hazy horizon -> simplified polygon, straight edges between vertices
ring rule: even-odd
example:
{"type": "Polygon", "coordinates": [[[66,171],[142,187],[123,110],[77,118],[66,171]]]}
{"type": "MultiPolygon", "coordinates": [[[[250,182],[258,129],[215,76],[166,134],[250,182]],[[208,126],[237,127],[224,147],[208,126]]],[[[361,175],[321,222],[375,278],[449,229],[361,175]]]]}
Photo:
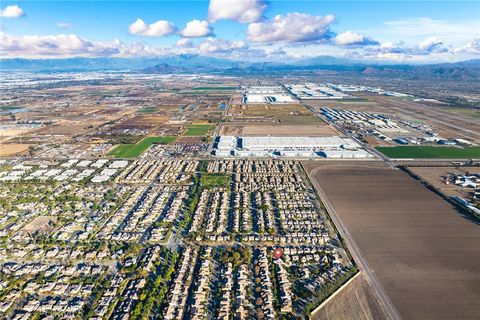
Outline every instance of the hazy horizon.
{"type": "Polygon", "coordinates": [[[480,58],[480,34],[479,3],[472,1],[459,2],[449,1],[434,2],[368,1],[340,2],[286,1],[262,1],[252,0],[230,1],[213,0],[209,1],[151,1],[143,2],[121,1],[3,1],[1,7],[0,51],[3,58],[31,58],[38,59],[84,57],[160,57],[183,54],[195,54],[232,60],[276,62],[286,62],[320,56],[324,56],[369,62],[406,63],[455,62],[480,58]]]}

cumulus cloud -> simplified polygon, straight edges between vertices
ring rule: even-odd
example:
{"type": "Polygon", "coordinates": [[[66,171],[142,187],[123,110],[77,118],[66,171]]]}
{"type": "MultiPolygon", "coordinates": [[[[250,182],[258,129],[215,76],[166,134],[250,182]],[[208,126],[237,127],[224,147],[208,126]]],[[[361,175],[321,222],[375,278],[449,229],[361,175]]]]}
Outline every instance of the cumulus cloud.
{"type": "Polygon", "coordinates": [[[379,44],[378,42],[372,39],[351,31],[348,31],[337,35],[334,40],[335,44],[341,46],[356,46],[375,45],[379,44]]]}
{"type": "Polygon", "coordinates": [[[286,55],[286,51],[283,48],[279,47],[277,48],[265,48],[264,51],[267,55],[272,55],[270,56],[279,55],[286,55]]]}
{"type": "Polygon", "coordinates": [[[19,36],[7,34],[0,32],[0,54],[5,57],[52,58],[60,58],[81,56],[84,57],[126,57],[149,56],[157,56],[171,54],[189,53],[194,54],[205,54],[234,59],[257,57],[265,54],[264,50],[250,49],[244,41],[233,41],[215,38],[208,38],[195,45],[189,38],[179,39],[175,48],[169,47],[151,47],[145,44],[136,42],[130,43],[125,43],[117,39],[109,41],[95,41],[83,38],[73,34],[64,34],[40,36],[32,35],[19,36]]]}
{"type": "Polygon", "coordinates": [[[165,20],[159,20],[151,24],[146,24],[142,19],[138,18],[135,22],[129,25],[129,30],[130,34],[137,35],[152,37],[158,37],[171,35],[177,31],[176,27],[170,22],[165,20]]]}
{"type": "Polygon", "coordinates": [[[476,55],[480,55],[480,38],[477,38],[472,40],[465,45],[461,47],[453,49],[453,53],[462,53],[476,55]]]}
{"type": "Polygon", "coordinates": [[[210,25],[208,21],[205,20],[201,21],[195,19],[187,23],[184,29],[180,31],[180,35],[183,37],[202,37],[209,36],[213,35],[213,29],[210,25]]]}
{"type": "Polygon", "coordinates": [[[192,48],[193,46],[193,42],[189,39],[180,39],[176,42],[176,46],[178,47],[185,48],[192,48]]]}
{"type": "Polygon", "coordinates": [[[31,35],[17,36],[0,33],[0,52],[3,56],[16,57],[67,57],[78,56],[93,57],[116,56],[139,56],[158,55],[165,54],[166,48],[152,48],[140,43],[124,43],[117,39],[110,41],[94,41],[82,38],[74,34],[65,34],[41,36],[31,35]]]}
{"type": "Polygon", "coordinates": [[[25,14],[22,8],[21,8],[17,5],[10,5],[1,10],[0,11],[0,17],[7,18],[16,18],[24,16],[25,14]]]}
{"type": "Polygon", "coordinates": [[[59,22],[56,24],[58,28],[65,29],[69,29],[73,27],[73,24],[69,22],[59,22]]]}
{"type": "Polygon", "coordinates": [[[249,24],[247,31],[249,40],[256,42],[273,42],[277,41],[290,42],[303,42],[325,40],[330,39],[333,34],[330,30],[331,25],[335,19],[333,15],[321,16],[312,16],[307,14],[297,13],[287,13],[289,14],[275,16],[273,20],[253,23],[249,24]]]}
{"type": "Polygon", "coordinates": [[[248,47],[244,41],[232,41],[221,39],[209,38],[204,41],[198,44],[197,49],[202,53],[217,53],[221,52],[223,53],[230,52],[234,50],[243,49],[247,49],[248,47]]]}
{"type": "Polygon", "coordinates": [[[255,0],[211,0],[209,4],[208,15],[209,20],[213,22],[220,20],[234,20],[243,23],[247,23],[258,22],[264,18],[264,13],[268,6],[267,1],[255,0]]]}
{"type": "Polygon", "coordinates": [[[436,53],[445,53],[449,51],[447,47],[445,47],[443,41],[437,37],[430,37],[418,43],[417,45],[408,47],[404,46],[402,42],[398,43],[388,42],[383,43],[376,47],[369,49],[370,52],[378,52],[384,54],[395,54],[418,55],[428,55],[436,53]]]}
{"type": "Polygon", "coordinates": [[[417,45],[419,52],[429,53],[430,52],[443,52],[447,51],[447,49],[443,47],[443,41],[437,37],[430,37],[425,40],[421,42],[417,45]]]}
{"type": "Polygon", "coordinates": [[[446,47],[441,39],[437,37],[430,37],[414,45],[407,46],[402,42],[395,43],[391,42],[385,42],[379,45],[365,47],[362,52],[356,52],[354,53],[365,58],[381,60],[387,60],[400,62],[405,61],[425,61],[428,59],[435,59],[440,60],[445,58],[451,51],[446,47]]]}

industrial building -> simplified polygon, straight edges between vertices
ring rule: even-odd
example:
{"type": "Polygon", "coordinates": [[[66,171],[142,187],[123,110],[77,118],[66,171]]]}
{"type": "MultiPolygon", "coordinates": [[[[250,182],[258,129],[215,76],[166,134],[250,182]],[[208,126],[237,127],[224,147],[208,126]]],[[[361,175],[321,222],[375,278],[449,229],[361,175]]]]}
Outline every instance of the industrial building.
{"type": "Polygon", "coordinates": [[[313,100],[318,99],[318,100],[341,99],[346,99],[353,98],[352,96],[341,91],[336,88],[332,85],[328,84],[304,83],[306,84],[290,84],[285,86],[290,92],[293,95],[299,99],[306,100],[313,100]]]}
{"type": "Polygon", "coordinates": [[[234,137],[232,136],[219,136],[214,143],[214,152],[217,157],[289,157],[312,158],[318,157],[329,158],[368,158],[372,157],[369,153],[362,149],[360,145],[351,139],[336,136],[322,137],[306,137],[302,136],[292,137],[268,136],[234,137]]]}
{"type": "Polygon", "coordinates": [[[281,104],[296,103],[297,101],[290,96],[281,86],[252,86],[245,89],[243,93],[243,103],[250,104],[262,104],[266,103],[271,104],[281,104]]]}

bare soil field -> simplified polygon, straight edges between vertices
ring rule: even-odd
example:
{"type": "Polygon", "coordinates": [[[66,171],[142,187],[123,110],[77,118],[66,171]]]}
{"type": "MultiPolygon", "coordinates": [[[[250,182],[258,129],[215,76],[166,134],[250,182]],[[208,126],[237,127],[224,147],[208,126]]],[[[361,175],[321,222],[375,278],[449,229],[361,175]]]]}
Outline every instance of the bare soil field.
{"type": "Polygon", "coordinates": [[[473,192],[473,188],[463,188],[452,183],[448,184],[444,183],[444,178],[452,174],[457,174],[476,173],[480,172],[480,167],[408,167],[408,170],[412,172],[419,177],[441,192],[448,196],[454,196],[467,197],[469,192],[473,192]]]}
{"type": "Polygon", "coordinates": [[[30,144],[15,144],[17,143],[11,144],[2,144],[4,143],[0,144],[0,156],[9,156],[27,153],[29,145],[30,144]]]}
{"type": "Polygon", "coordinates": [[[284,136],[327,136],[338,135],[338,133],[332,126],[325,124],[320,124],[316,125],[250,125],[244,126],[226,125],[222,126],[220,133],[222,135],[235,135],[254,136],[261,135],[284,136]]]}
{"type": "Polygon", "coordinates": [[[178,137],[174,144],[177,144],[192,145],[204,143],[203,138],[201,137],[190,137],[186,136],[188,137],[178,137]]]}
{"type": "Polygon", "coordinates": [[[298,104],[276,105],[269,105],[260,104],[256,105],[238,105],[232,106],[228,111],[234,115],[240,115],[248,117],[250,116],[254,117],[259,116],[281,116],[304,115],[309,115],[312,113],[303,106],[298,104]]]}
{"type": "Polygon", "coordinates": [[[385,320],[389,319],[376,295],[374,290],[370,286],[363,274],[359,274],[329,301],[324,304],[321,308],[311,315],[311,320],[333,320],[344,319],[367,320],[385,320]]]}
{"type": "Polygon", "coordinates": [[[5,127],[0,129],[0,138],[8,138],[16,136],[19,136],[26,133],[33,130],[31,129],[33,128],[19,128],[11,126],[7,127],[5,127]]]}
{"type": "Polygon", "coordinates": [[[298,104],[278,105],[263,105],[236,105],[229,108],[228,113],[233,117],[230,119],[238,124],[257,122],[255,123],[264,123],[280,125],[318,125],[324,123],[320,118],[316,116],[309,110],[303,106],[298,104]]]}
{"type": "Polygon", "coordinates": [[[29,223],[23,227],[23,231],[28,232],[33,232],[41,230],[42,231],[46,231],[53,228],[50,224],[54,224],[55,223],[57,219],[55,217],[45,216],[39,216],[35,218],[29,223]]]}
{"type": "Polygon", "coordinates": [[[59,135],[72,136],[78,134],[82,134],[89,130],[89,126],[95,126],[100,124],[94,124],[90,122],[91,123],[87,122],[83,123],[61,124],[55,125],[51,125],[47,126],[35,131],[35,134],[40,135],[59,135]]]}
{"type": "Polygon", "coordinates": [[[477,319],[480,312],[480,234],[479,226],[466,219],[446,202],[402,171],[388,168],[381,162],[335,162],[306,162],[304,165],[311,178],[316,180],[329,202],[333,207],[348,233],[356,243],[370,267],[379,280],[403,319],[477,319]]]}
{"type": "Polygon", "coordinates": [[[131,124],[142,124],[140,125],[147,124],[154,124],[152,125],[160,124],[164,123],[168,121],[168,117],[155,115],[154,116],[148,115],[138,115],[134,117],[127,120],[125,121],[131,124]]]}

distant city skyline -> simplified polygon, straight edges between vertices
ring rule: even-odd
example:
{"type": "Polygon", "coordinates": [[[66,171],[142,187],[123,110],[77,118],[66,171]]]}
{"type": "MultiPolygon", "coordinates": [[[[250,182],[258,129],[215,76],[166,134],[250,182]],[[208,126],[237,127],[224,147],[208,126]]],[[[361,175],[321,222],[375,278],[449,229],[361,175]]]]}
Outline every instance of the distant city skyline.
{"type": "Polygon", "coordinates": [[[238,60],[261,61],[280,61],[324,55],[368,61],[403,62],[443,62],[480,58],[480,4],[476,1],[348,1],[296,1],[212,0],[205,1],[3,1],[0,7],[0,53],[3,57],[16,58],[119,57],[137,57],[182,54],[197,54],[238,60]]]}

